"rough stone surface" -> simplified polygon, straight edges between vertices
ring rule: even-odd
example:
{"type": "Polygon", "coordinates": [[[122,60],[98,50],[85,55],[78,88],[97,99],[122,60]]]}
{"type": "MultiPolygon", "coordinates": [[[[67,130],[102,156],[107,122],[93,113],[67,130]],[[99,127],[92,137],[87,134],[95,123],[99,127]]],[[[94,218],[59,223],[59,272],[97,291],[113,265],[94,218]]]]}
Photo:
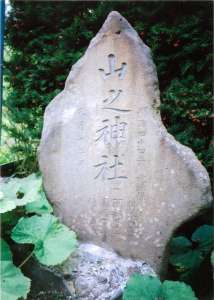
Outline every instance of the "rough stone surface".
{"type": "Polygon", "coordinates": [[[100,247],[93,244],[83,243],[79,245],[76,255],[71,256],[69,260],[61,267],[60,272],[66,279],[66,284],[68,289],[71,293],[72,297],[79,300],[113,300],[121,296],[123,290],[129,278],[133,273],[148,274],[156,276],[152,268],[143,261],[134,261],[130,259],[126,259],[122,258],[112,251],[100,247]]]}
{"type": "Polygon", "coordinates": [[[73,67],[67,79],[64,90],[49,104],[45,112],[43,132],[39,149],[39,164],[44,177],[44,184],[48,197],[52,202],[59,217],[69,226],[76,231],[82,240],[110,246],[122,255],[146,260],[158,272],[164,259],[167,242],[177,227],[211,204],[210,182],[207,172],[190,149],[177,142],[166,130],[161,120],[158,108],[160,102],[157,76],[149,48],[143,43],[136,32],[126,20],[117,12],[111,12],[102,28],[91,42],[85,54],[73,67]]]}

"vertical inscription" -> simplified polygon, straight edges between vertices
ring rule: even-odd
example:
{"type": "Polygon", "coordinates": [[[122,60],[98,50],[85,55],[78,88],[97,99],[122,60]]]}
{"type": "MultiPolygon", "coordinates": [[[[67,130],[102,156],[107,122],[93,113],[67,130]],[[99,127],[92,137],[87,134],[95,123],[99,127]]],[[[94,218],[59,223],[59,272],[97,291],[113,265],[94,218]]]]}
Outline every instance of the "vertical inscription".
{"type": "Polygon", "coordinates": [[[142,163],[146,161],[145,154],[146,156],[145,142],[146,132],[147,134],[146,124],[142,114],[143,108],[139,107],[136,113],[135,123],[136,125],[136,154],[135,191],[134,196],[131,202],[128,202],[127,210],[128,230],[127,234],[130,240],[134,240],[133,244],[137,245],[143,234],[144,226],[143,228],[142,222],[145,213],[144,208],[145,190],[144,188],[146,184],[146,180],[147,180],[144,168],[142,167],[142,163]]]}
{"type": "MultiPolygon", "coordinates": [[[[143,108],[139,108],[139,110],[137,113],[137,119],[136,117],[137,125],[137,152],[137,159],[136,157],[137,163],[141,164],[145,161],[145,157],[146,151],[145,147],[146,125],[142,115],[142,112],[143,108]]],[[[137,203],[141,205],[141,208],[137,210],[140,214],[140,210],[142,210],[144,194],[144,188],[146,177],[145,179],[144,169],[140,167],[136,175],[136,199],[137,203]]]]}
{"type": "MultiPolygon", "coordinates": [[[[109,181],[129,179],[128,178],[127,174],[124,173],[123,166],[122,156],[124,157],[126,153],[120,153],[120,147],[121,143],[126,143],[127,136],[128,130],[128,124],[124,118],[124,116],[132,110],[121,107],[121,101],[122,103],[121,95],[125,96],[124,95],[124,91],[119,87],[116,89],[111,89],[107,91],[107,96],[103,100],[101,99],[102,104],[101,109],[105,111],[107,110],[111,112],[113,117],[113,121],[107,117],[103,119],[101,124],[97,129],[95,135],[95,143],[102,143],[105,145],[111,145],[113,150],[113,154],[109,155],[103,153],[100,159],[94,166],[96,172],[94,176],[95,180],[109,181]]],[[[111,79],[113,75],[118,76],[121,80],[124,78],[127,71],[127,65],[125,62],[121,64],[121,66],[117,68],[116,63],[116,58],[114,54],[109,54],[108,56],[109,70],[98,69],[105,80],[108,78],[111,79]]]]}
{"type": "Polygon", "coordinates": [[[126,153],[124,153],[122,145],[126,145],[127,143],[129,125],[126,117],[131,111],[131,109],[126,107],[125,103],[126,91],[122,90],[120,86],[115,86],[115,76],[121,80],[125,78],[127,71],[127,63],[123,62],[118,67],[116,56],[113,54],[109,54],[107,58],[108,62],[108,69],[99,68],[98,70],[105,81],[112,82],[112,88],[106,90],[106,95],[100,101],[100,106],[103,114],[104,112],[104,117],[98,125],[94,136],[95,147],[101,143],[105,146],[104,151],[93,166],[94,168],[94,180],[108,183],[112,194],[108,194],[108,197],[104,197],[103,202],[103,207],[105,211],[106,218],[102,218],[101,222],[104,230],[103,237],[105,237],[105,229],[107,225],[113,228],[111,236],[108,238],[117,240],[120,236],[122,223],[121,221],[122,217],[121,210],[124,200],[118,197],[121,193],[121,184],[129,178],[126,170],[124,167],[124,161],[126,158],[126,153]],[[111,152],[107,151],[110,146],[111,152]]]}

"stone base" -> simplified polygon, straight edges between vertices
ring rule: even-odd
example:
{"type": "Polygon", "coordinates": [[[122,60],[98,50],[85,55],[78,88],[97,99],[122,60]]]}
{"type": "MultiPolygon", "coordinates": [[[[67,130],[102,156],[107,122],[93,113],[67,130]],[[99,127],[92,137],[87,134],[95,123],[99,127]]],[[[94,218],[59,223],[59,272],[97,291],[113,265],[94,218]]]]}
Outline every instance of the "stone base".
{"type": "Polygon", "coordinates": [[[81,243],[74,256],[73,254],[60,268],[60,271],[65,279],[67,287],[75,299],[82,300],[113,300],[122,295],[122,292],[129,278],[133,273],[150,274],[156,277],[156,275],[151,267],[143,261],[136,261],[129,259],[125,259],[116,254],[114,251],[107,250],[93,244],[81,243]]]}

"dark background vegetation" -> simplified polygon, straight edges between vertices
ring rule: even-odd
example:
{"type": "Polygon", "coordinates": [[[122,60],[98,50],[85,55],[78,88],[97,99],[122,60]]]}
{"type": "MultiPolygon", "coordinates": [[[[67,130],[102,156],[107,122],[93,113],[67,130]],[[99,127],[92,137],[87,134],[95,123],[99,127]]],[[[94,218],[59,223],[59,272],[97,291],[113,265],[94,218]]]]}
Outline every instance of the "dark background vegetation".
{"type": "Polygon", "coordinates": [[[108,2],[88,2],[80,1],[76,2],[34,1],[11,1],[12,8],[7,19],[5,39],[9,52],[9,58],[5,63],[5,79],[9,84],[9,92],[4,102],[5,110],[9,123],[3,124],[9,135],[15,139],[15,144],[10,147],[17,159],[22,158],[22,166],[27,173],[37,169],[36,156],[36,151],[41,134],[44,109],[54,96],[63,89],[65,80],[72,66],[83,54],[91,39],[98,31],[110,11],[117,10],[132,24],[146,44],[152,49],[154,60],[157,66],[162,101],[161,108],[162,119],[169,132],[173,134],[180,142],[192,148],[211,175],[212,155],[213,144],[211,140],[212,118],[211,104],[212,100],[212,2],[204,1],[200,2],[182,1],[164,2],[160,1],[154,2],[108,2]]]}

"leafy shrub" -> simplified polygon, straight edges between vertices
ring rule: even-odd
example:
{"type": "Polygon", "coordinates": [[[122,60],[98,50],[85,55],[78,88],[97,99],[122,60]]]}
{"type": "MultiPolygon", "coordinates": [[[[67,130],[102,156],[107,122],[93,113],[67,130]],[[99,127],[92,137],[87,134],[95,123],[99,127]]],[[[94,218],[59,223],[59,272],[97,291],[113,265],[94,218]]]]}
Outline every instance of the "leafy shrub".
{"type": "Polygon", "coordinates": [[[8,85],[8,92],[4,102],[5,112],[9,121],[5,126],[9,135],[14,138],[15,144],[10,147],[17,159],[24,159],[22,167],[30,172],[37,169],[36,160],[36,151],[41,134],[43,112],[46,106],[55,95],[63,88],[65,79],[71,67],[82,55],[90,40],[97,32],[110,11],[117,10],[126,17],[135,28],[144,41],[152,50],[155,62],[157,66],[162,98],[161,112],[163,120],[169,132],[173,134],[177,139],[194,150],[199,158],[212,174],[211,166],[213,161],[212,122],[212,2],[185,2],[181,1],[173,2],[114,2],[107,1],[95,2],[55,2],[53,6],[52,2],[11,1],[12,7],[6,26],[6,43],[10,52],[5,63],[5,81],[8,85]]]}
{"type": "Polygon", "coordinates": [[[10,163],[16,160],[16,158],[17,158],[15,154],[11,152],[9,148],[4,146],[3,148],[1,145],[0,152],[0,165],[1,165],[5,164],[10,163]]]}
{"type": "Polygon", "coordinates": [[[197,300],[195,295],[190,286],[187,285],[181,282],[171,281],[164,281],[162,285],[160,281],[157,277],[146,275],[134,274],[129,280],[123,294],[123,300],[181,300],[197,300]]]}
{"type": "Polygon", "coordinates": [[[190,282],[195,273],[197,273],[202,263],[206,258],[206,257],[210,255],[213,248],[214,240],[214,226],[207,225],[203,225],[196,229],[192,236],[190,240],[184,236],[179,236],[172,239],[170,246],[171,251],[171,255],[169,258],[169,262],[175,267],[176,271],[180,274],[179,279],[186,282],[190,282]]]}
{"type": "Polygon", "coordinates": [[[12,178],[6,183],[2,184],[1,188],[0,211],[2,217],[1,219],[4,226],[3,235],[8,236],[17,243],[22,244],[33,244],[34,248],[17,268],[13,263],[12,254],[8,244],[2,239],[0,243],[1,253],[1,299],[15,300],[21,297],[26,298],[30,288],[30,280],[23,275],[20,268],[33,256],[42,264],[50,266],[62,263],[76,248],[77,243],[75,233],[67,227],[59,222],[57,218],[51,214],[53,210],[45,196],[42,186],[42,178],[34,173],[25,178],[12,178]],[[6,229],[9,223],[9,230],[6,229]]]}

